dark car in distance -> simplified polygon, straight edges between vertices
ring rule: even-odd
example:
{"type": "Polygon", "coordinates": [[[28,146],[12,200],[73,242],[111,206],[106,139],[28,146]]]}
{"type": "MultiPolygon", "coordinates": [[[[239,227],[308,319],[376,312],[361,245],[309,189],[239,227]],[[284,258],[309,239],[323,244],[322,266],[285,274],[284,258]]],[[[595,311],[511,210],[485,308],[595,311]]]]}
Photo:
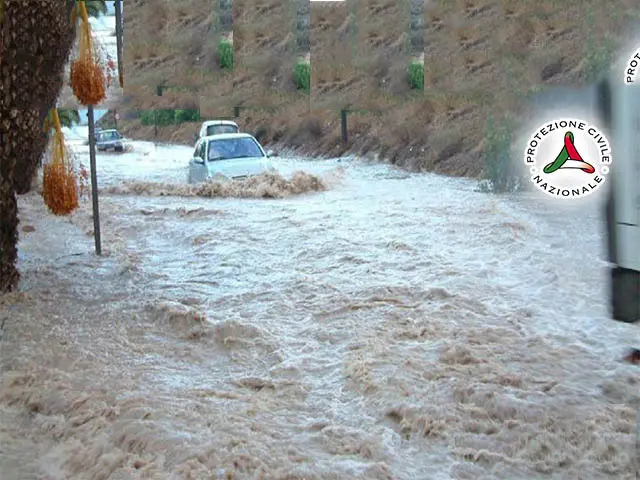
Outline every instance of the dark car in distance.
{"type": "Polygon", "coordinates": [[[122,135],[117,130],[113,129],[107,130],[102,130],[96,133],[96,149],[99,151],[105,151],[112,150],[116,152],[124,152],[125,148],[124,139],[122,135]]]}

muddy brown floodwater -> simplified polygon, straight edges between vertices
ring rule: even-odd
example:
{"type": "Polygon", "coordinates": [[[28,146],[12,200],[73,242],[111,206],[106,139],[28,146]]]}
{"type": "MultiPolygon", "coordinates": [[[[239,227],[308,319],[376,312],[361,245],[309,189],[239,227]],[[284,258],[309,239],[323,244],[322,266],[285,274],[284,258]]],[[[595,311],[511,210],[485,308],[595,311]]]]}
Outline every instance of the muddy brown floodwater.
{"type": "Polygon", "coordinates": [[[191,149],[137,144],[133,154],[99,156],[104,257],[94,256],[90,201],[68,219],[50,216],[36,193],[20,198],[21,234],[20,248],[21,292],[1,297],[0,467],[2,479],[430,479],[637,478],[636,414],[640,401],[639,367],[619,361],[627,347],[640,345],[638,326],[611,321],[607,308],[608,277],[600,210],[594,205],[577,209],[529,196],[497,197],[476,192],[474,182],[405,172],[355,161],[278,161],[284,178],[271,177],[239,186],[203,189],[182,186],[191,149]]]}

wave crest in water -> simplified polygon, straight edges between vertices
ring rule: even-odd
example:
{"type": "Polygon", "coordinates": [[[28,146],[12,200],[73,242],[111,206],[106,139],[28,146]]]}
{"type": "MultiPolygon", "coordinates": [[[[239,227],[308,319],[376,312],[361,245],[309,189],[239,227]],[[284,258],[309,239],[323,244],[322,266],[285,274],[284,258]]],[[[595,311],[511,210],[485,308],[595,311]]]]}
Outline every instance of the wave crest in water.
{"type": "Polygon", "coordinates": [[[247,179],[231,181],[225,180],[213,180],[206,183],[194,185],[187,185],[151,182],[131,182],[105,188],[104,192],[108,194],[131,195],[166,196],[201,197],[208,198],[223,198],[227,197],[240,198],[281,198],[311,192],[318,192],[327,190],[327,186],[324,180],[319,177],[302,171],[294,172],[290,179],[286,179],[278,173],[264,173],[247,179]]]}

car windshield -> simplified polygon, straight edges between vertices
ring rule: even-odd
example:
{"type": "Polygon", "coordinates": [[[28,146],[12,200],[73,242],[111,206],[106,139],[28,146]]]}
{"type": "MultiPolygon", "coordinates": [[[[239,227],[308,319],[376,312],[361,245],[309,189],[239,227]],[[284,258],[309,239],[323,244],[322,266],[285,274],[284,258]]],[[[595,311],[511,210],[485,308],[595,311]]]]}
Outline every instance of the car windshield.
{"type": "Polygon", "coordinates": [[[263,157],[263,153],[255,140],[249,137],[244,137],[242,138],[236,138],[213,140],[209,141],[209,147],[208,160],[216,160],[253,157],[263,157]]]}
{"type": "Polygon", "coordinates": [[[238,127],[231,125],[226,125],[212,125],[207,127],[207,136],[228,133],[238,133],[238,127]]]}
{"type": "Polygon", "coordinates": [[[120,138],[120,136],[118,132],[105,132],[101,134],[100,133],[99,140],[102,141],[106,141],[115,140],[120,138]]]}

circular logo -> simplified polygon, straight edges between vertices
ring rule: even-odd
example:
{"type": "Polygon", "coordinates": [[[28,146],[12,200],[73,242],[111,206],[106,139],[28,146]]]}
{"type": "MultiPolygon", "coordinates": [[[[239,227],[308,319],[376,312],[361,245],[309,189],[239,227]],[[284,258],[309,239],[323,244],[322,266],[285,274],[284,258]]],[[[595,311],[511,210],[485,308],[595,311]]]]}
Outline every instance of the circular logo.
{"type": "Polygon", "coordinates": [[[574,199],[586,196],[594,192],[604,184],[612,161],[610,143],[604,134],[596,127],[583,120],[567,118],[546,122],[538,127],[529,139],[525,149],[524,161],[531,180],[536,188],[553,197],[564,199],[574,199]]]}

